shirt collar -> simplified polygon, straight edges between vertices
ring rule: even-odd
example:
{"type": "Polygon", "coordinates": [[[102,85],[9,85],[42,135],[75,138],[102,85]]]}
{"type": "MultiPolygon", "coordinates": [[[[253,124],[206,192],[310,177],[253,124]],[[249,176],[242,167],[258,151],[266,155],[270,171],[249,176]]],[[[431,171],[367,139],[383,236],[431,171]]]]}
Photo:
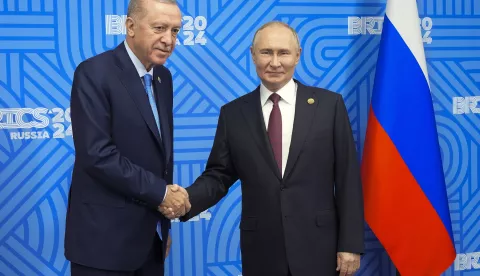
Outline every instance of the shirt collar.
{"type": "Polygon", "coordinates": [[[127,41],[125,40],[124,42],[126,50],[136,69],[140,77],[143,78],[144,75],[148,73],[149,74],[153,76],[153,67],[147,72],[145,67],[133,52],[128,45],[127,41]]]}
{"type": "MultiPolygon", "coordinates": [[[[291,80],[280,89],[276,92],[281,98],[283,100],[287,103],[289,104],[293,104],[296,96],[296,84],[292,78],[291,80]]],[[[265,87],[263,83],[260,86],[260,90],[261,106],[263,107],[267,102],[271,94],[274,94],[269,89],[265,87]]]]}

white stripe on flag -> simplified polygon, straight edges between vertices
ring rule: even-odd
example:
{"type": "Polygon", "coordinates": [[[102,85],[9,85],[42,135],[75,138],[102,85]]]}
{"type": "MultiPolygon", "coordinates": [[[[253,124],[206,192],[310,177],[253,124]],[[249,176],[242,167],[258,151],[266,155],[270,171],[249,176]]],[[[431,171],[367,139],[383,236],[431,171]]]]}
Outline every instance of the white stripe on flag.
{"type": "Polygon", "coordinates": [[[429,86],[430,86],[428,76],[425,56],[421,32],[420,21],[418,13],[417,4],[415,0],[388,0],[386,10],[386,14],[409,48],[412,53],[415,57],[423,72],[429,86]]]}

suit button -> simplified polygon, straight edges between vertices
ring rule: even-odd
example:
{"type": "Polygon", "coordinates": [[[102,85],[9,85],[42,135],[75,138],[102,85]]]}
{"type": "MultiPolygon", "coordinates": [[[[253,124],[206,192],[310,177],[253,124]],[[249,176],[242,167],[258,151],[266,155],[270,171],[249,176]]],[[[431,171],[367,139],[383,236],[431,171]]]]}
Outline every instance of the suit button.
{"type": "Polygon", "coordinates": [[[280,190],[283,191],[285,190],[285,186],[283,185],[281,185],[280,190]]]}
{"type": "Polygon", "coordinates": [[[166,177],[168,175],[168,171],[169,170],[165,169],[164,174],[166,177]]]}

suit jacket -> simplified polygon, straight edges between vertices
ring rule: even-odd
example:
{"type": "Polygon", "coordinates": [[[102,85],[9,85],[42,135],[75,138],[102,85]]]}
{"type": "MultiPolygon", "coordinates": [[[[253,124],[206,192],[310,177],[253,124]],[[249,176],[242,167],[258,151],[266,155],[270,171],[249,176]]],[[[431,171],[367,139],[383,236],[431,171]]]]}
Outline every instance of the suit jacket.
{"type": "MultiPolygon", "coordinates": [[[[75,71],[71,95],[71,116],[73,136],[76,154],[68,202],[65,239],[65,255],[68,260],[85,266],[110,270],[135,270],[144,263],[153,243],[156,232],[157,221],[161,221],[162,240],[167,240],[170,221],[156,210],[163,200],[167,183],[172,183],[173,161],[173,118],[172,114],[173,98],[172,78],[169,70],[162,66],[156,66],[154,70],[153,83],[161,126],[161,138],[142,82],[133,63],[130,59],[123,42],[116,49],[100,54],[81,63],[75,71]]],[[[163,244],[163,253],[167,243],[163,244]]]]}
{"type": "Polygon", "coordinates": [[[214,144],[204,173],[188,189],[192,209],[182,220],[187,220],[215,204],[227,194],[229,188],[237,179],[241,179],[242,199],[242,210],[240,226],[240,242],[242,257],[243,275],[249,276],[264,275],[286,275],[289,268],[293,275],[336,275],[336,252],[364,253],[364,223],[362,189],[356,151],[348,115],[341,95],[323,89],[305,86],[298,82],[298,86],[292,140],[283,179],[276,163],[268,138],[261,108],[259,88],[227,104],[221,108],[214,144]],[[306,102],[310,98],[315,100],[313,104],[306,102]]]}

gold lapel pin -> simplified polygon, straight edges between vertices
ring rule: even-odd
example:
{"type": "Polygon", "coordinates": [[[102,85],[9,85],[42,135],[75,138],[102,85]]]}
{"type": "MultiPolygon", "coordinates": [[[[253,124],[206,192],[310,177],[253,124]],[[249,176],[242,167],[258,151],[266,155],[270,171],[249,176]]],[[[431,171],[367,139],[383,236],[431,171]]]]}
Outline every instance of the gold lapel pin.
{"type": "Polygon", "coordinates": [[[157,80],[160,84],[161,82],[161,80],[159,76],[158,75],[157,80]]]}
{"type": "Polygon", "coordinates": [[[308,104],[312,104],[316,101],[312,98],[309,98],[307,101],[308,104]]]}

